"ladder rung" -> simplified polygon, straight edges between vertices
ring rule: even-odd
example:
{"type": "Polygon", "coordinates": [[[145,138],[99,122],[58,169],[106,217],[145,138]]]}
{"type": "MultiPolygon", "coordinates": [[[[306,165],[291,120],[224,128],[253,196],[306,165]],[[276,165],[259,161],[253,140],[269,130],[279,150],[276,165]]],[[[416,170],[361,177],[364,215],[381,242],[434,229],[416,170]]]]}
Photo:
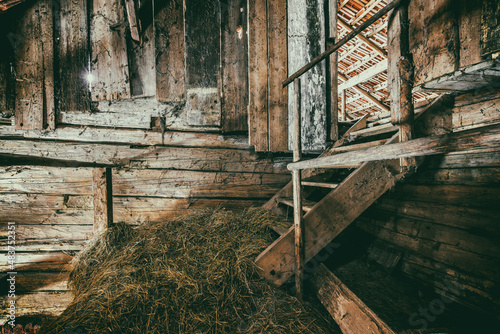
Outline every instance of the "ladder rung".
{"type": "MultiPolygon", "coordinates": [[[[308,212],[317,204],[316,202],[307,200],[303,200],[302,203],[302,207],[303,211],[308,212]]],[[[285,198],[278,198],[277,201],[288,206],[293,207],[293,198],[287,198],[289,197],[285,198]]]]}
{"type": "Polygon", "coordinates": [[[334,189],[339,185],[325,182],[319,182],[307,181],[303,181],[300,183],[304,186],[318,187],[334,189]]]}

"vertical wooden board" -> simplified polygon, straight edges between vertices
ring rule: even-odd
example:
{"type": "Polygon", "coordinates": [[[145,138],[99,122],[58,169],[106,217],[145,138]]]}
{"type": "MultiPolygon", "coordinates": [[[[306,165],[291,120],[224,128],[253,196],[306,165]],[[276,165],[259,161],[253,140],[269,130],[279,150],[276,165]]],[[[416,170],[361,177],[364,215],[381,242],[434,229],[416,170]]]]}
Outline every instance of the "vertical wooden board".
{"type": "Polygon", "coordinates": [[[460,0],[459,32],[460,36],[460,68],[478,63],[482,61],[481,54],[480,39],[481,32],[477,27],[481,25],[481,16],[482,10],[480,1],[460,0]]]}
{"type": "Polygon", "coordinates": [[[185,68],[185,54],[184,8],[182,0],[172,0],[156,14],[155,19],[156,70],[156,92],[157,100],[161,102],[185,101],[186,97],[185,68]]]}
{"type": "Polygon", "coordinates": [[[267,63],[268,55],[267,32],[267,0],[248,1],[248,19],[249,27],[248,32],[249,44],[248,48],[249,58],[249,143],[254,146],[256,151],[268,151],[268,91],[267,78],[268,70],[267,63]]]}
{"type": "Polygon", "coordinates": [[[113,221],[113,210],[112,187],[112,172],[111,168],[93,168],[93,178],[92,182],[93,196],[94,224],[94,232],[101,232],[107,229],[113,221]]]}
{"type": "Polygon", "coordinates": [[[222,72],[222,121],[223,131],[227,132],[232,131],[244,131],[248,130],[248,69],[247,0],[223,0],[221,3],[221,19],[222,41],[221,50],[222,72]]]}
{"type": "Polygon", "coordinates": [[[91,22],[92,68],[93,81],[91,93],[93,101],[120,99],[130,98],[130,88],[127,49],[125,35],[125,22],[124,11],[120,0],[93,0],[93,13],[91,22]]]}
{"type": "Polygon", "coordinates": [[[54,32],[56,39],[55,51],[57,56],[58,66],[57,80],[58,84],[57,92],[58,110],[67,112],[72,111],[90,111],[90,98],[89,85],[87,81],[87,76],[89,72],[89,62],[90,58],[89,49],[88,13],[87,2],[83,1],[78,2],[70,0],[60,0],[59,6],[55,7],[55,21],[56,23],[54,32]]]}
{"type": "MultiPolygon", "coordinates": [[[[330,83],[328,91],[329,91],[330,104],[329,111],[330,116],[329,119],[330,133],[329,140],[335,141],[339,139],[338,118],[339,120],[339,103],[338,80],[338,50],[329,57],[329,75],[330,83]]],[[[335,0],[329,0],[328,9],[329,13],[328,17],[329,21],[329,37],[334,39],[335,43],[338,39],[337,22],[338,2],[335,0]]]]}
{"type": "MultiPolygon", "coordinates": [[[[389,13],[388,30],[387,36],[388,44],[387,43],[388,51],[388,86],[391,109],[391,121],[396,124],[397,120],[395,116],[399,115],[399,102],[401,87],[399,77],[399,68],[398,66],[399,60],[402,55],[401,35],[402,19],[399,10],[394,10],[389,13]]],[[[422,36],[418,35],[421,39],[422,36]]]]}
{"type": "Polygon", "coordinates": [[[410,2],[409,8],[410,26],[410,51],[413,55],[415,66],[415,87],[446,74],[451,73],[458,70],[460,52],[458,31],[457,10],[458,3],[454,0],[417,0],[410,2]]]}
{"type": "Polygon", "coordinates": [[[11,63],[13,60],[13,52],[11,48],[7,47],[9,40],[3,36],[0,36],[0,43],[5,46],[5,50],[0,53],[0,113],[1,117],[5,117],[7,115],[11,115],[14,109],[14,103],[15,99],[14,90],[14,86],[15,82],[13,74],[11,70],[11,63]]]}
{"type": "Polygon", "coordinates": [[[16,24],[15,33],[22,40],[17,45],[15,64],[16,78],[15,93],[16,91],[15,112],[15,124],[17,129],[43,129],[44,112],[43,99],[44,95],[43,88],[43,68],[42,27],[40,26],[39,3],[36,3],[27,8],[23,13],[16,24]]]}
{"type": "Polygon", "coordinates": [[[483,10],[481,22],[481,55],[487,55],[496,52],[500,51],[500,20],[498,19],[500,14],[500,2],[497,0],[484,0],[483,3],[483,10]]]}
{"type": "Polygon", "coordinates": [[[43,97],[43,108],[44,112],[43,119],[43,127],[51,130],[55,130],[55,101],[54,62],[53,12],[53,4],[58,4],[51,0],[44,0],[39,2],[39,10],[41,31],[42,57],[43,65],[43,82],[44,86],[43,97]]]}
{"type": "Polygon", "coordinates": [[[269,94],[268,98],[269,118],[269,150],[273,152],[284,151],[288,151],[288,93],[287,89],[282,87],[282,83],[287,77],[288,72],[287,67],[287,0],[274,0],[268,2],[268,78],[269,94]]]}
{"type": "MultiPolygon", "coordinates": [[[[137,42],[132,39],[130,35],[127,35],[127,43],[129,59],[130,87],[132,96],[155,96],[156,92],[156,77],[155,54],[155,45],[153,25],[149,25],[143,33],[142,36],[142,43],[137,42]]],[[[146,15],[150,16],[149,21],[152,21],[153,11],[146,13],[146,15]]]]}
{"type": "MultiPolygon", "coordinates": [[[[288,5],[288,67],[290,75],[294,73],[324,51],[325,39],[324,0],[317,1],[313,0],[289,0],[288,5]]],[[[301,84],[300,100],[302,151],[324,150],[328,132],[326,100],[326,69],[325,62],[321,62],[306,73],[300,78],[301,84]]],[[[290,84],[288,89],[289,117],[291,112],[293,93],[293,88],[290,84]]],[[[270,77],[270,90],[272,89],[270,77]]]]}
{"type": "Polygon", "coordinates": [[[220,2],[215,0],[185,0],[185,45],[187,100],[186,107],[189,126],[220,126],[220,117],[221,107],[219,90],[220,76],[220,39],[221,35],[220,26],[220,2]]]}

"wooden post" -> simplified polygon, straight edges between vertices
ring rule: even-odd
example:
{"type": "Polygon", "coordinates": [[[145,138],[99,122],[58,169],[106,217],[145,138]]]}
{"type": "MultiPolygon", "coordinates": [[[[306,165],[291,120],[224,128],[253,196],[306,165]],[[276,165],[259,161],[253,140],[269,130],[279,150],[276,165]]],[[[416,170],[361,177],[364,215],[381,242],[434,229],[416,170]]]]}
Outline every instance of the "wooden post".
{"type": "Polygon", "coordinates": [[[112,168],[93,168],[93,196],[94,218],[94,233],[98,233],[107,229],[113,223],[112,177],[112,168]]]}
{"type": "MultiPolygon", "coordinates": [[[[330,85],[331,89],[330,96],[330,139],[334,141],[338,140],[338,52],[336,51],[330,55],[329,68],[330,66],[330,85]]],[[[337,41],[337,10],[338,4],[337,0],[329,0],[329,34],[330,40],[333,40],[334,45],[337,41]]]]}
{"type": "Polygon", "coordinates": [[[347,117],[346,112],[346,103],[347,105],[346,96],[346,90],[342,90],[342,96],[341,113],[341,120],[345,122],[347,117]]]}
{"type": "MultiPolygon", "coordinates": [[[[412,94],[413,84],[413,63],[412,56],[409,49],[409,29],[408,6],[404,5],[393,11],[389,20],[388,37],[389,44],[388,47],[389,52],[388,63],[388,76],[391,106],[391,122],[396,125],[399,125],[400,142],[407,141],[413,139],[412,135],[414,116],[413,98],[412,94]]],[[[416,161],[414,157],[401,158],[400,166],[405,167],[416,166],[416,161]]]]}
{"type": "MultiPolygon", "coordinates": [[[[296,269],[295,273],[296,295],[298,299],[302,299],[303,293],[303,277],[304,255],[303,235],[302,216],[301,182],[301,170],[294,170],[292,173],[293,188],[294,208],[295,245],[295,249],[296,269]]],[[[299,79],[294,79],[294,94],[293,123],[293,131],[292,135],[293,143],[293,158],[294,162],[301,160],[301,140],[300,117],[300,83],[299,79]]]]}

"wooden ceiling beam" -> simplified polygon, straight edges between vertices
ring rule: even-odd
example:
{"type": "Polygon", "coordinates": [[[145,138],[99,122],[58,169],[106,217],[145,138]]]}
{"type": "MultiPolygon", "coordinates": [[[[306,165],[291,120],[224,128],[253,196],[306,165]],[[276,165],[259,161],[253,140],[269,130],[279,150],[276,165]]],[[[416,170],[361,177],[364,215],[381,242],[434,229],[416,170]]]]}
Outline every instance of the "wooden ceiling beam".
{"type": "MultiPolygon", "coordinates": [[[[359,94],[365,97],[374,103],[379,108],[384,111],[390,111],[390,108],[388,107],[379,100],[363,89],[359,86],[357,85],[353,87],[359,94]]],[[[347,80],[347,78],[343,74],[339,73],[339,77],[343,80],[347,80]]],[[[341,91],[339,87],[339,92],[343,91],[342,90],[341,91]]]]}
{"type": "Polygon", "coordinates": [[[379,5],[382,0],[373,0],[366,4],[365,6],[362,10],[358,12],[354,18],[349,22],[350,25],[354,25],[358,22],[362,20],[366,15],[370,13],[372,9],[379,5]]]}
{"type": "MultiPolygon", "coordinates": [[[[357,39],[358,38],[370,47],[376,51],[385,58],[387,58],[387,52],[383,49],[377,45],[368,38],[361,33],[357,35],[357,39]]],[[[345,29],[350,32],[351,32],[355,29],[345,21],[339,16],[338,19],[338,23],[345,29]]]]}
{"type": "Polygon", "coordinates": [[[384,60],[374,65],[366,70],[355,76],[349,79],[345,82],[339,86],[339,91],[346,89],[352,88],[360,83],[364,82],[381,73],[387,70],[387,59],[384,60]]]}

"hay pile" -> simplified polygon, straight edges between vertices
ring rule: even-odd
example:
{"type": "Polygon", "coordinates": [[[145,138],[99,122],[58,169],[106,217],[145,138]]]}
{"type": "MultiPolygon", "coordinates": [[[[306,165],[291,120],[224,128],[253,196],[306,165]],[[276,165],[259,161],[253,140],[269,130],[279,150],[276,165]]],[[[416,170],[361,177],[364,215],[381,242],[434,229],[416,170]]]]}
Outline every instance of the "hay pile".
{"type": "Polygon", "coordinates": [[[185,333],[330,333],[331,324],[327,315],[308,304],[303,304],[281,290],[271,286],[259,277],[253,262],[256,256],[274,240],[269,226],[285,226],[272,215],[262,210],[252,210],[239,214],[221,210],[207,210],[194,212],[170,222],[144,224],[135,229],[125,224],[118,224],[93,241],[75,260],[69,282],[75,294],[75,300],[62,315],[54,321],[41,327],[43,333],[185,333]]]}

